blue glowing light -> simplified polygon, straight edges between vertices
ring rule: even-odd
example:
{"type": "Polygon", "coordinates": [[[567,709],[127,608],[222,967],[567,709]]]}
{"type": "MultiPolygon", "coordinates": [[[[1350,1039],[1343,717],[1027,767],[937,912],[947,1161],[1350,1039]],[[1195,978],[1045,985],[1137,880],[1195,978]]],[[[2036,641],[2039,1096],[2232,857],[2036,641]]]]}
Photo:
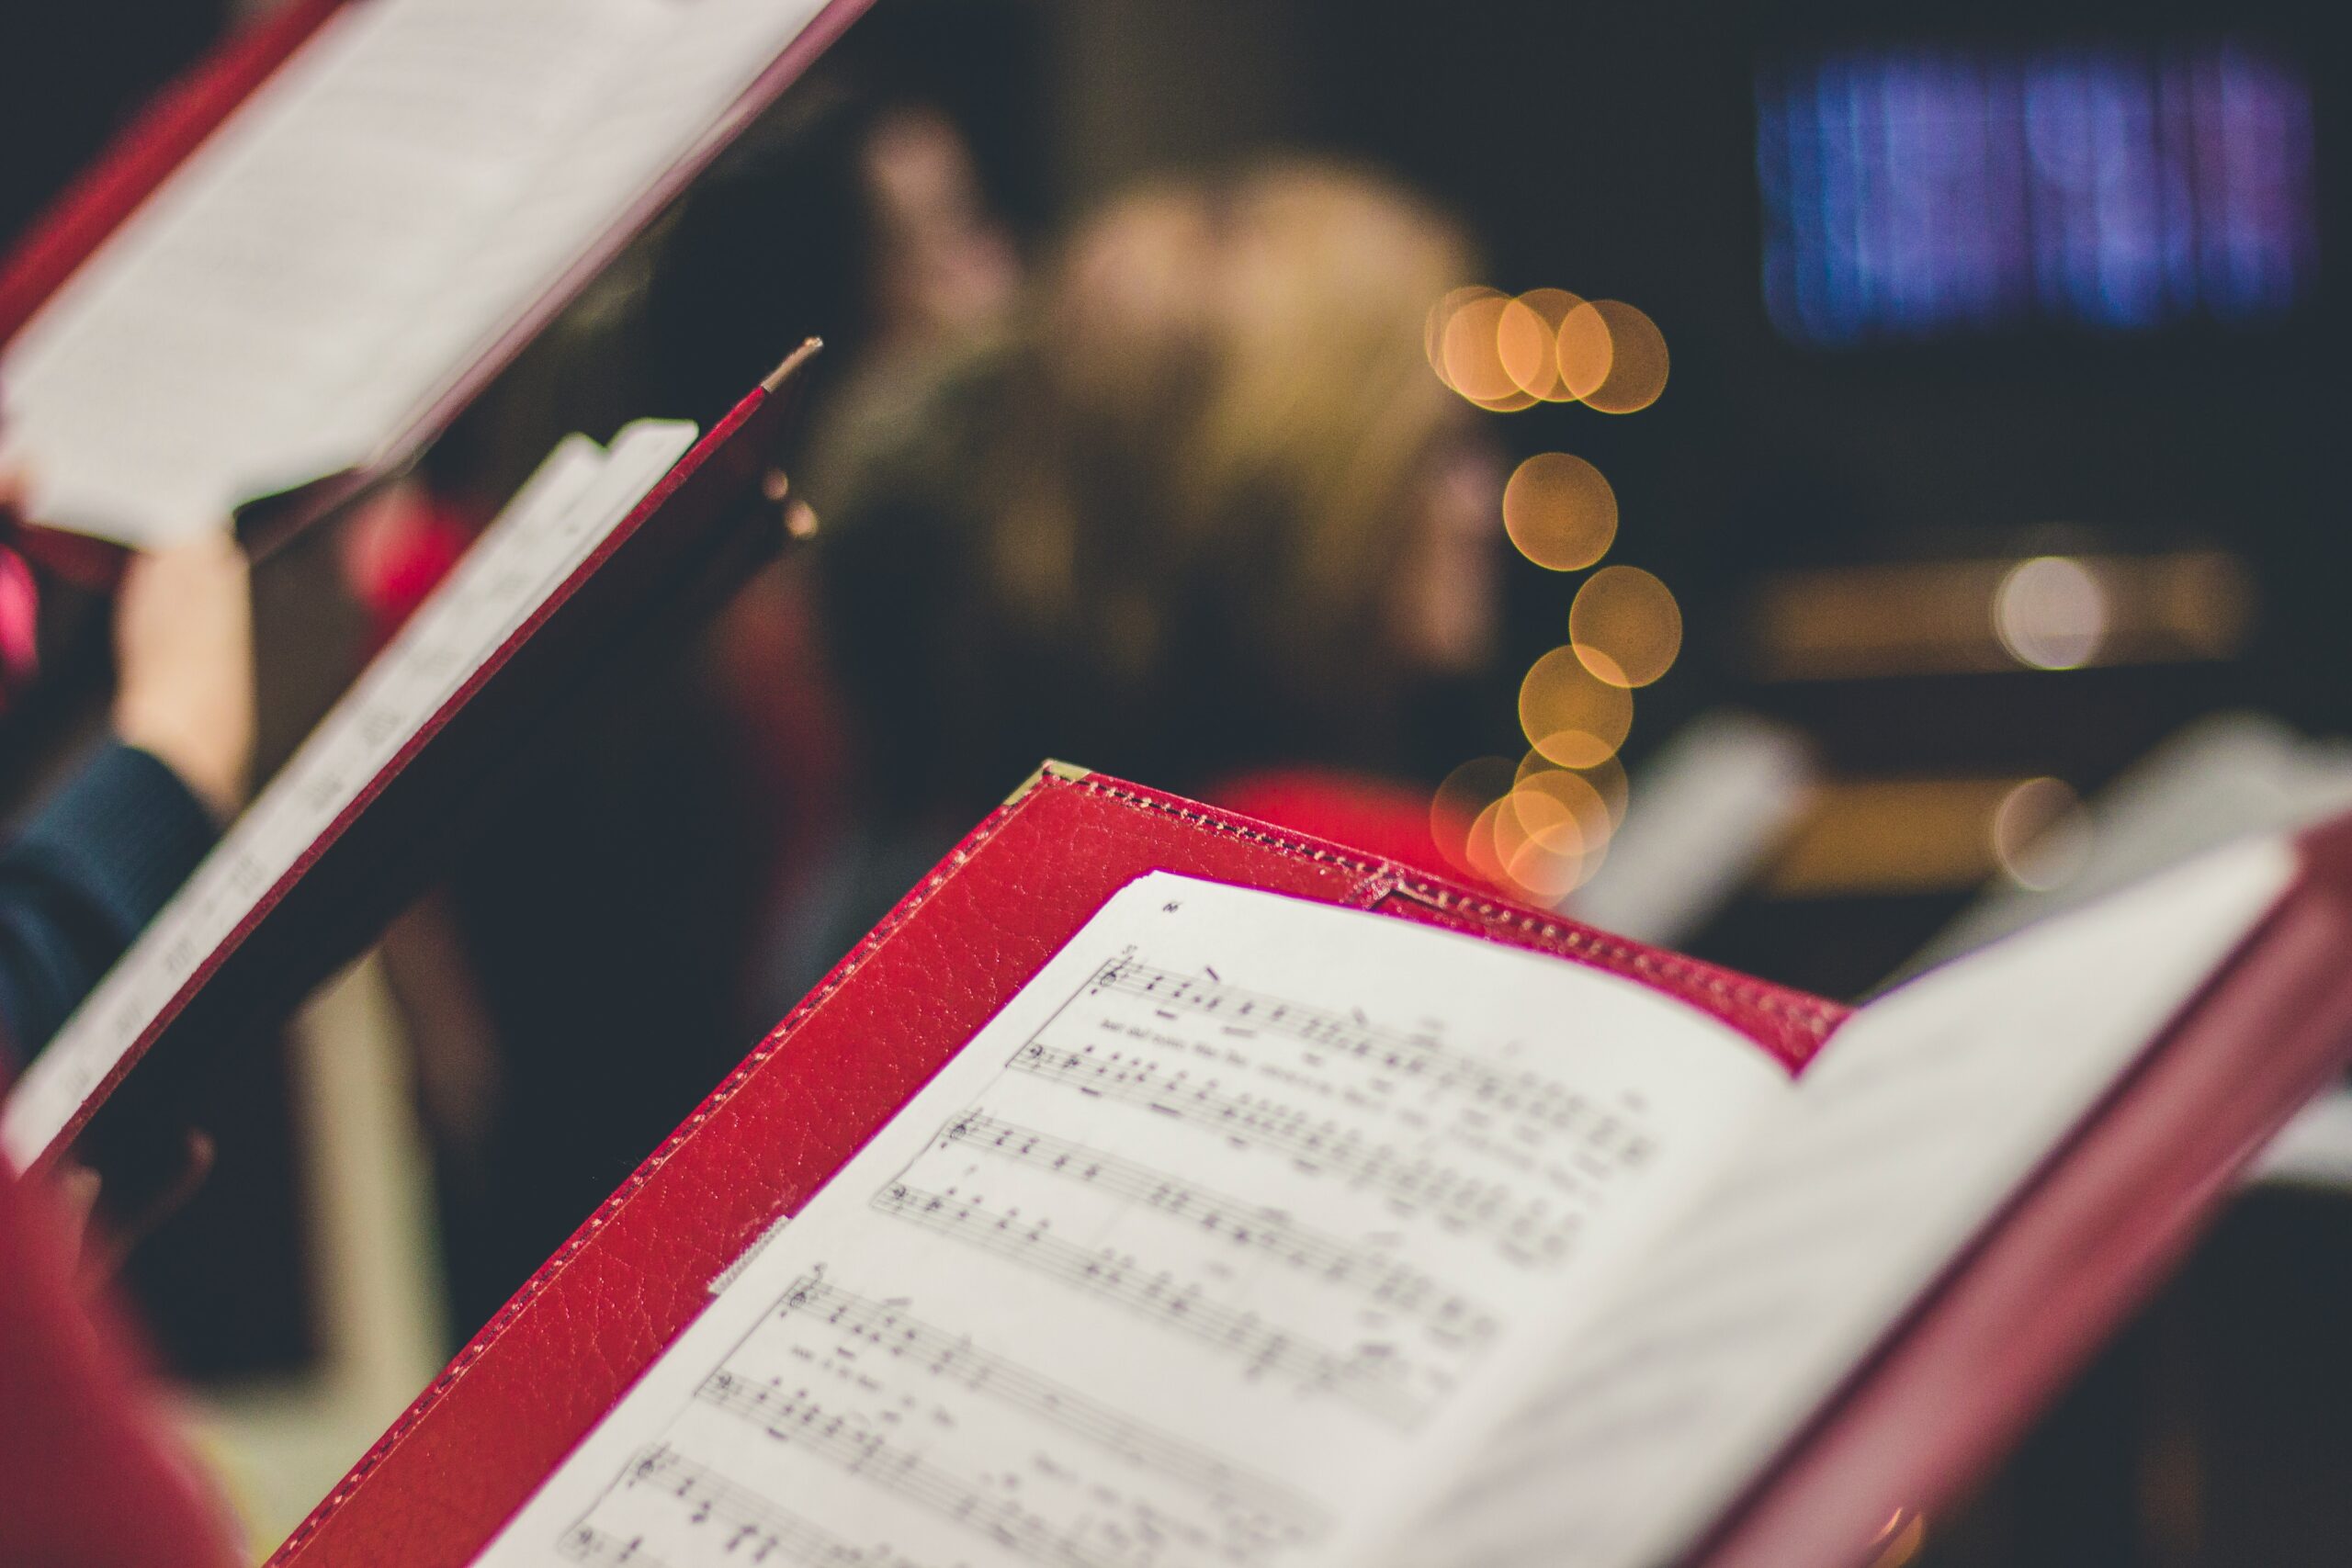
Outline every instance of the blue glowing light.
{"type": "Polygon", "coordinates": [[[2278,319],[2310,293],[2316,254],[2310,95],[2301,72],[2269,53],[2227,42],[2197,48],[2060,48],[2017,53],[1933,47],[1844,52],[1770,68],[1758,80],[1758,167],[1765,216],[1764,299],[1773,322],[1792,340],[1826,345],[1947,336],[2044,321],[2130,332],[2194,318],[2243,325],[2278,319]]]}

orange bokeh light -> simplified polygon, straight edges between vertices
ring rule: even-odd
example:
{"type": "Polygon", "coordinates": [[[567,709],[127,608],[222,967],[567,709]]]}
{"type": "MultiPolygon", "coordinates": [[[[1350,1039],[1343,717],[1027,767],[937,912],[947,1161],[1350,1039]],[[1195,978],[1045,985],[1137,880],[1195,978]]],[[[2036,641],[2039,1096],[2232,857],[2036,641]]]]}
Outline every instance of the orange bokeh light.
{"type": "Polygon", "coordinates": [[[1443,324],[1439,344],[1443,378],[1458,394],[1483,406],[1517,403],[1524,407],[1534,400],[1515,383],[1502,364],[1498,344],[1502,315],[1511,300],[1497,292],[1485,291],[1456,303],[1443,324]]]}
{"type": "Polygon", "coordinates": [[[1438,786],[1431,802],[1430,828],[1433,839],[1442,854],[1458,869],[1476,872],[1481,870],[1467,851],[1473,830],[1482,813],[1510,791],[1516,773],[1508,758],[1484,757],[1461,764],[1438,786]]]}
{"type": "Polygon", "coordinates": [[[1549,908],[1557,905],[1598,867],[1599,857],[1555,853],[1531,840],[1519,846],[1503,865],[1512,890],[1530,902],[1549,908]]]}
{"type": "Polygon", "coordinates": [[[1540,400],[1515,388],[1510,394],[1495,399],[1469,399],[1485,412],[1499,413],[1517,412],[1534,406],[1540,400]]]}
{"type": "Polygon", "coordinates": [[[1682,618],[1674,596],[1662,581],[1642,569],[1621,565],[1604,568],[1586,581],[1572,604],[1569,617],[1570,642],[1583,666],[1600,680],[1613,686],[1636,687],[1648,684],[1666,673],[1678,656],[1682,637],[1682,618]]]}
{"type": "Polygon", "coordinates": [[[1563,389],[1570,399],[1582,400],[1607,382],[1615,352],[1606,318],[1589,302],[1581,302],[1563,319],[1555,335],[1555,359],[1563,389]]]}
{"type": "MultiPolygon", "coordinates": [[[[1578,777],[1593,787],[1607,806],[1612,829],[1623,820],[1629,795],[1629,782],[1622,763],[1613,755],[1592,766],[1575,770],[1578,777]]],[[[1523,784],[1537,773],[1560,766],[1538,750],[1530,749],[1517,765],[1513,785],[1523,784]]]]}
{"type": "Polygon", "coordinates": [[[1606,478],[1589,461],[1566,453],[1540,453],[1524,460],[1513,473],[1504,491],[1502,509],[1506,531],[1521,554],[1535,564],[1555,572],[1579,570],[1601,558],[1615,537],[1619,518],[1617,499],[1606,478]]]}
{"type": "Polygon", "coordinates": [[[1634,703],[1627,688],[1598,679],[1578,658],[1573,646],[1553,649],[1535,662],[1523,679],[1518,702],[1522,730],[1531,744],[1551,761],[1570,768],[1595,768],[1613,756],[1630,730],[1634,703]]]}
{"type": "Polygon", "coordinates": [[[1664,392],[1670,362],[1663,333],[1645,312],[1620,300],[1596,300],[1578,305],[1560,324],[1556,348],[1561,379],[1570,392],[1599,412],[1628,414],[1648,407],[1664,392]]]}
{"type": "Polygon", "coordinates": [[[1495,880],[1510,891],[1532,902],[1548,906],[1558,902],[1582,879],[1590,857],[1576,844],[1572,828],[1565,835],[1554,833],[1550,841],[1531,828],[1519,807],[1520,791],[1498,804],[1492,820],[1492,857],[1500,874],[1495,880]]]}
{"type": "Polygon", "coordinates": [[[1612,762],[1589,774],[1565,770],[1537,752],[1516,765],[1504,757],[1483,757],[1458,766],[1435,791],[1431,804],[1431,829],[1450,864],[1515,897],[1544,906],[1555,905],[1599,867],[1622,810],[1622,771],[1612,762]]]}
{"type": "Polygon", "coordinates": [[[1540,770],[1521,780],[1508,797],[1509,807],[1526,835],[1554,853],[1581,855],[1590,854],[1610,840],[1615,826],[1608,805],[1599,790],[1580,773],[1555,767],[1540,770]]]}
{"type": "Polygon", "coordinates": [[[1580,297],[1561,288],[1536,288],[1521,295],[1505,305],[1498,324],[1498,359],[1514,384],[1525,394],[1547,401],[1574,400],[1560,376],[1557,349],[1558,330],[1566,317],[1584,302],[1580,297]]]}
{"type": "Polygon", "coordinates": [[[1449,372],[1446,362],[1446,341],[1448,328],[1455,313],[1464,305],[1483,298],[1502,299],[1499,291],[1482,286],[1470,286],[1454,289],[1442,296],[1430,309],[1425,320],[1424,345],[1429,363],[1440,380],[1451,389],[1458,390],[1449,372]]]}

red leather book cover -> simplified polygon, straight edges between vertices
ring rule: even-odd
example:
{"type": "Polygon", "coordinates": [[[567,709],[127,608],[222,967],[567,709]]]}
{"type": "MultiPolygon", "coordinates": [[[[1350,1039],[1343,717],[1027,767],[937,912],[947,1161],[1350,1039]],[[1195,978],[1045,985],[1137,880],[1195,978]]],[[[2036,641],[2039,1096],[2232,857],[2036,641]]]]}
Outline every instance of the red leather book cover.
{"type": "MultiPolygon", "coordinates": [[[[476,1337],[278,1551],[277,1564],[466,1562],[708,1302],[707,1284],[780,1217],[796,1213],[1119,887],[1149,871],[1174,871],[1462,931],[1609,970],[1707,1009],[1796,1072],[1847,1016],[1846,1010],[1510,905],[1444,879],[1102,776],[1050,770],[977,829],[742,1063],[476,1337]]],[[[1864,1562],[1893,1508],[1940,1509],[1966,1491],[2186,1247],[2259,1143],[2345,1061],[2352,979],[2335,958],[2352,936],[2352,826],[2337,826],[2303,843],[2303,876],[2127,1075],[1735,1506],[1690,1560],[1723,1566],[1864,1562]]]]}
{"type": "Polygon", "coordinates": [[[1100,775],[1048,771],[974,831],[778,1026],[523,1288],[280,1548],[277,1564],[453,1564],[467,1562],[705,1304],[710,1280],[780,1217],[797,1212],[1121,886],[1147,872],[1170,870],[1459,930],[1629,976],[1713,1012],[1795,1071],[1845,1016],[1844,1009],[1504,903],[1462,885],[1100,775]]]}
{"type": "Polygon", "coordinates": [[[2340,818],[2301,840],[2301,879],[2089,1118],[1919,1303],[1720,1527],[1701,1558],[1713,1568],[1763,1568],[1849,1562],[1902,1510],[1928,1518],[1966,1496],[2055,1394],[2174,1268],[2275,1131],[2344,1070],[2352,1051],[2352,818],[2340,818]]]}

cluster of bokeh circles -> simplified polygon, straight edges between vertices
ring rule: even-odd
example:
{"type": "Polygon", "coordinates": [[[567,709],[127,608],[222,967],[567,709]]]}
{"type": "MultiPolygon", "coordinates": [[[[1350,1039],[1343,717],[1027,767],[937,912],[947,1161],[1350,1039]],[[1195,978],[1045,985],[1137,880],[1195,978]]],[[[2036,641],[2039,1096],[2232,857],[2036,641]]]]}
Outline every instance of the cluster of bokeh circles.
{"type": "MultiPolygon", "coordinates": [[[[1617,540],[1620,511],[1612,485],[1590,461],[1566,452],[1541,452],[1521,462],[1505,489],[1501,522],[1521,557],[1549,572],[1585,573],[1567,609],[1566,641],[1542,655],[1521,680],[1518,712],[1527,750],[1519,760],[1489,756],[1461,765],[1438,788],[1430,822],[1439,847],[1458,867],[1533,903],[1556,906],[1599,868],[1626,806],[1625,776],[1617,756],[1632,728],[1634,691],[1664,676],[1680,651],[1680,609],[1664,581],[1636,566],[1600,563],[1617,540]]],[[[1431,369],[1450,389],[1490,413],[1514,413],[1545,403],[1578,403],[1606,413],[1630,413],[1650,407],[1664,390],[1669,364],[1664,336],[1646,314],[1619,300],[1588,300],[1563,289],[1540,288],[1516,296],[1476,286],[1450,291],[1430,310],[1424,342],[1431,369]]]]}
{"type": "Polygon", "coordinates": [[[1450,389],[1492,412],[1515,412],[1541,402],[1579,402],[1603,412],[1627,414],[1649,407],[1664,390],[1668,365],[1664,336],[1646,314],[1622,300],[1586,300],[1564,289],[1540,288],[1515,296],[1476,286],[1450,291],[1430,309],[1424,343],[1432,368],[1450,389]]]}

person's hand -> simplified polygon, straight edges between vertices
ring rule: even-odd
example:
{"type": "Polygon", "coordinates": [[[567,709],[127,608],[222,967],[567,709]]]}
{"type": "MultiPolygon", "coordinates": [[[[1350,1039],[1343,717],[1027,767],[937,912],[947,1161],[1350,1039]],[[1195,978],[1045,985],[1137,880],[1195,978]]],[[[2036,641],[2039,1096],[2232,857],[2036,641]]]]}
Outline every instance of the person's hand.
{"type": "Polygon", "coordinates": [[[248,787],[255,730],[251,615],[246,560],[233,538],[225,530],[132,558],[114,614],[118,682],[113,717],[118,737],[162,760],[218,818],[225,821],[241,807],[248,787]]]}

